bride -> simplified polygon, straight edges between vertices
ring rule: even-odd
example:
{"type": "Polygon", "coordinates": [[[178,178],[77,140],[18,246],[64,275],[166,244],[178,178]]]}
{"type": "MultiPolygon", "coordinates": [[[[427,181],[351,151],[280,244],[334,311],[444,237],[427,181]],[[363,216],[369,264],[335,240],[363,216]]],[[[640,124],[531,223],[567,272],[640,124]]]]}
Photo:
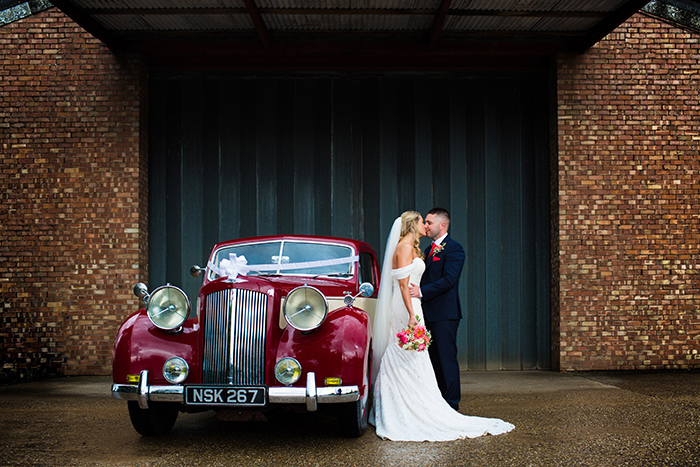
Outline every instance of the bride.
{"type": "Polygon", "coordinates": [[[407,210],[394,222],[387,242],[373,331],[373,352],[374,404],[370,413],[370,423],[375,426],[377,435],[382,438],[397,441],[446,441],[489,434],[495,435],[505,433],[513,429],[513,425],[498,419],[462,415],[456,411],[442,398],[427,351],[402,350],[395,335],[406,327],[424,323],[420,298],[410,298],[409,283],[419,283],[425,268],[418,240],[427,233],[420,213],[407,210]]]}

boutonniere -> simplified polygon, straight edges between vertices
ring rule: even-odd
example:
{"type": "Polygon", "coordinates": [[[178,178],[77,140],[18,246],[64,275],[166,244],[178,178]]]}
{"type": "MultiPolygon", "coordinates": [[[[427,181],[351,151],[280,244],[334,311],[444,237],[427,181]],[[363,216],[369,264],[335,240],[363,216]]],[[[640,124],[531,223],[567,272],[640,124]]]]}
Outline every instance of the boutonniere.
{"type": "Polygon", "coordinates": [[[445,247],[446,246],[446,242],[443,242],[443,243],[435,248],[432,254],[435,255],[439,254],[445,247]]]}

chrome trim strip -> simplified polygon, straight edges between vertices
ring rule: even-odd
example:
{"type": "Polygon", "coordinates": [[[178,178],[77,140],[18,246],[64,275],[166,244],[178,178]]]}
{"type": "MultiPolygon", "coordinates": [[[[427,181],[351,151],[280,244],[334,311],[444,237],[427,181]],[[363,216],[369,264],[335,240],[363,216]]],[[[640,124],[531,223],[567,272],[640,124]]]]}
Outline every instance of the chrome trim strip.
{"type": "Polygon", "coordinates": [[[268,390],[268,399],[271,404],[275,403],[284,404],[301,404],[306,402],[306,388],[302,387],[270,387],[268,390]]]}
{"type": "Polygon", "coordinates": [[[139,394],[139,386],[127,384],[113,384],[111,391],[114,398],[117,399],[131,401],[137,401],[141,402],[142,398],[146,397],[147,401],[168,402],[184,402],[184,386],[152,386],[145,388],[145,394],[139,394]]]}
{"type": "MultiPolygon", "coordinates": [[[[316,387],[315,372],[308,372],[306,387],[268,387],[268,404],[305,404],[308,411],[316,411],[319,403],[338,403],[355,402],[361,398],[358,386],[316,387]]],[[[143,370],[140,374],[139,385],[113,384],[112,393],[114,398],[125,400],[137,400],[142,409],[148,409],[148,401],[169,402],[175,402],[184,403],[184,386],[179,385],[163,386],[148,386],[148,370],[143,370]]]]}
{"type": "Polygon", "coordinates": [[[121,384],[117,384],[113,384],[111,389],[112,395],[115,399],[126,400],[137,400],[137,385],[121,384]]]}
{"type": "Polygon", "coordinates": [[[360,399],[360,391],[358,386],[342,386],[338,387],[331,387],[317,388],[319,403],[336,403],[355,402],[360,399]]]}
{"type": "Polygon", "coordinates": [[[150,386],[149,396],[151,401],[166,402],[184,402],[184,387],[180,386],[150,386]]]}
{"type": "Polygon", "coordinates": [[[148,384],[148,370],[141,370],[140,375],[137,392],[137,398],[140,409],[148,409],[148,393],[149,389],[148,384]]]}
{"type": "Polygon", "coordinates": [[[213,293],[206,296],[206,312],[204,320],[204,348],[202,376],[202,382],[208,384],[230,384],[230,380],[226,379],[228,362],[229,344],[228,339],[231,315],[230,310],[235,289],[229,289],[213,293]]]}
{"type": "Polygon", "coordinates": [[[236,359],[236,343],[239,342],[245,345],[236,334],[240,332],[240,328],[232,325],[236,320],[236,315],[239,308],[235,305],[238,304],[238,296],[241,291],[240,289],[233,289],[229,292],[231,293],[230,304],[230,312],[227,317],[227,321],[230,325],[226,327],[222,327],[222,329],[228,329],[228,364],[227,378],[228,384],[233,385],[234,383],[234,367],[236,359]]]}
{"type": "MultiPolygon", "coordinates": [[[[337,387],[327,387],[317,388],[317,402],[322,404],[355,402],[360,399],[360,394],[358,386],[339,386],[337,387]]],[[[306,388],[302,387],[270,387],[268,391],[269,404],[306,404],[306,388]]]]}
{"type": "Polygon", "coordinates": [[[315,377],[315,373],[310,371],[307,375],[306,394],[306,403],[307,411],[312,412],[318,410],[318,397],[316,388],[315,377]]]}
{"type": "MultiPolygon", "coordinates": [[[[337,387],[321,387],[316,390],[318,403],[339,403],[356,402],[360,398],[358,386],[341,386],[337,387]]],[[[307,404],[305,387],[269,387],[268,392],[268,404],[307,404]]],[[[184,386],[149,386],[148,391],[149,401],[184,403],[184,386]]],[[[112,384],[112,396],[116,399],[128,401],[138,401],[138,386],[127,384],[112,384]]]]}
{"type": "Polygon", "coordinates": [[[206,313],[203,324],[204,338],[204,345],[202,379],[202,384],[214,384],[250,386],[264,385],[265,350],[267,319],[267,294],[241,289],[228,289],[209,294],[206,298],[206,313]]]}

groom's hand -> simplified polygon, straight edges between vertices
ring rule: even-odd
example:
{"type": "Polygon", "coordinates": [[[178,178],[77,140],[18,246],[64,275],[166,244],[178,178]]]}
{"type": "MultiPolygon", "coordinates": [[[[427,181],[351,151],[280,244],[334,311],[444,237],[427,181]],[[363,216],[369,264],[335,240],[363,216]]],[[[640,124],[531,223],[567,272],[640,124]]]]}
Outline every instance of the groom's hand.
{"type": "Polygon", "coordinates": [[[422,296],[421,294],[419,285],[413,284],[415,283],[410,283],[409,286],[410,293],[411,297],[417,298],[421,298],[422,296]]]}

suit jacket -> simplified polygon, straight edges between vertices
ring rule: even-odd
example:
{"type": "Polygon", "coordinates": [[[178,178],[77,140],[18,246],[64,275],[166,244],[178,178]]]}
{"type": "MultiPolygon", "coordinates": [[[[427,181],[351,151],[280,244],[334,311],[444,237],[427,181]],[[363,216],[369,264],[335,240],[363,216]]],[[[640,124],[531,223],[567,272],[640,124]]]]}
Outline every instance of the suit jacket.
{"type": "Polygon", "coordinates": [[[462,246],[448,235],[443,242],[444,248],[436,254],[429,256],[431,247],[429,246],[425,251],[426,268],[421,280],[422,306],[426,320],[432,321],[449,320],[458,320],[462,318],[458,289],[459,280],[465,261],[465,254],[462,246]]]}

